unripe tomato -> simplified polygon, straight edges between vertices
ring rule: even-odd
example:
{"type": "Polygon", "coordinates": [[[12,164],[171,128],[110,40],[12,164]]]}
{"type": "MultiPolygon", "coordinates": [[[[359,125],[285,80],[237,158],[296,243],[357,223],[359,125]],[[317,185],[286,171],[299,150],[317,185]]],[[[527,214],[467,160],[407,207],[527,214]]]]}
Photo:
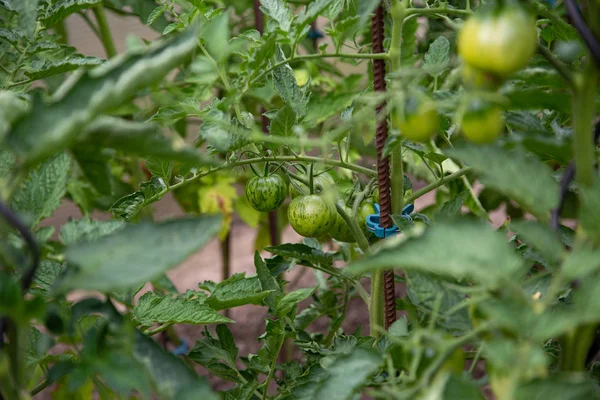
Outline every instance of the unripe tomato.
{"type": "Polygon", "coordinates": [[[256,211],[267,212],[274,211],[282,205],[286,197],[287,191],[287,187],[283,178],[278,175],[274,174],[266,177],[260,176],[255,176],[248,182],[245,188],[245,193],[249,203],[256,211]]]}
{"type": "Polygon", "coordinates": [[[372,234],[372,232],[368,230],[366,223],[367,217],[372,214],[375,214],[375,210],[373,205],[373,201],[370,199],[366,199],[361,205],[358,211],[357,220],[358,218],[359,225],[363,231],[366,237],[369,238],[372,234]]]}
{"type": "Polygon", "coordinates": [[[396,118],[393,124],[400,129],[402,137],[415,142],[425,142],[432,138],[440,129],[441,121],[434,102],[423,93],[418,92],[410,95],[405,102],[403,112],[393,113],[396,118]]]}
{"type": "Polygon", "coordinates": [[[517,2],[510,2],[510,5],[505,5],[496,4],[489,8],[483,10],[466,21],[459,34],[457,43],[459,55],[471,66],[497,75],[501,77],[505,77],[526,66],[536,50],[538,41],[536,23],[535,19],[519,6],[517,2]]]}
{"type": "Polygon", "coordinates": [[[504,129],[503,111],[498,105],[486,102],[478,99],[471,102],[462,116],[461,123],[461,129],[466,138],[473,142],[481,144],[493,142],[500,136],[504,129]]]}
{"type": "MultiPolygon", "coordinates": [[[[316,194],[322,193],[325,189],[331,188],[335,186],[335,182],[333,178],[327,173],[325,172],[313,177],[313,182],[314,190],[316,194]]],[[[290,183],[289,190],[289,194],[292,199],[296,197],[311,194],[308,186],[301,182],[290,178],[295,182],[290,183]]],[[[302,173],[298,173],[299,176],[307,180],[309,179],[309,175],[302,173]]]]}
{"type": "Polygon", "coordinates": [[[293,229],[302,236],[307,237],[319,237],[330,232],[336,222],[337,213],[334,204],[323,197],[318,195],[309,195],[307,196],[300,196],[293,199],[288,208],[288,219],[293,229]]]}
{"type": "Polygon", "coordinates": [[[299,86],[301,87],[306,85],[310,77],[310,73],[308,70],[304,69],[296,69],[298,70],[294,70],[294,75],[298,85],[299,86]]]}

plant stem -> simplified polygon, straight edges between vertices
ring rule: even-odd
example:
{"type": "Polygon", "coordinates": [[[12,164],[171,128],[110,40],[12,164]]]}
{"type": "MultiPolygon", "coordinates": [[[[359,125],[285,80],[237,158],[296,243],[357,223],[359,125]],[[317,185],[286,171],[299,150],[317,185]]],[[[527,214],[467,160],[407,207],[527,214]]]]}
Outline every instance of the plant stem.
{"type": "Polygon", "coordinates": [[[406,198],[406,202],[410,203],[422,196],[438,188],[451,181],[461,177],[467,173],[472,169],[469,167],[465,167],[456,172],[426,186],[416,191],[411,195],[406,198]]]}
{"type": "Polygon", "coordinates": [[[369,252],[370,248],[369,244],[354,215],[349,215],[344,208],[344,202],[341,200],[337,200],[335,204],[337,211],[347,224],[362,251],[365,253],[369,252]]]}
{"type": "Polygon", "coordinates": [[[422,16],[435,14],[439,14],[461,16],[469,16],[473,14],[473,12],[469,10],[458,9],[454,9],[446,7],[438,7],[434,8],[408,8],[405,13],[405,19],[414,16],[422,16]]]}
{"type": "Polygon", "coordinates": [[[379,269],[371,273],[371,300],[369,306],[370,322],[370,335],[376,338],[380,337],[381,333],[384,329],[384,299],[383,295],[384,289],[384,274],[383,270],[379,269]]]}
{"type": "Polygon", "coordinates": [[[267,399],[268,392],[268,388],[271,380],[274,375],[277,361],[279,353],[280,352],[284,342],[284,337],[282,336],[278,338],[277,346],[277,350],[274,357],[269,370],[269,373],[264,383],[263,390],[263,394],[262,398],[263,400],[267,399]]]}
{"type": "Polygon", "coordinates": [[[553,55],[550,50],[539,43],[538,47],[538,51],[553,67],[570,85],[573,85],[573,75],[570,69],[553,55]]]}
{"type": "Polygon", "coordinates": [[[172,326],[172,323],[168,322],[161,325],[156,328],[152,329],[148,329],[143,332],[144,334],[148,336],[152,336],[165,330],[172,326]]]}
{"type": "Polygon", "coordinates": [[[100,4],[93,7],[92,9],[98,24],[99,36],[108,58],[114,57],[117,53],[112,36],[109,25],[107,21],[103,6],[100,4]]]}

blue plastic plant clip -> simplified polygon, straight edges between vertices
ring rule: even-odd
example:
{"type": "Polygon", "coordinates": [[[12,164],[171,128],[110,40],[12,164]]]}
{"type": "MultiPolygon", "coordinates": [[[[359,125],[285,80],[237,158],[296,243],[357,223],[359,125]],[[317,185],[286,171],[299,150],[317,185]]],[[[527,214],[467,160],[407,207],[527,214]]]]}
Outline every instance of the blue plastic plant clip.
{"type": "MultiPolygon", "coordinates": [[[[374,233],[376,237],[381,238],[385,238],[395,235],[400,232],[396,224],[389,228],[384,228],[380,226],[380,208],[379,204],[374,204],[374,206],[376,213],[369,215],[366,219],[366,223],[368,230],[374,233]]],[[[414,210],[414,204],[407,204],[403,209],[401,214],[403,218],[411,219],[410,215],[414,210]]]]}
{"type": "Polygon", "coordinates": [[[185,355],[188,353],[189,349],[188,343],[184,340],[183,339],[180,345],[180,346],[173,350],[172,353],[177,356],[180,355],[185,355]]]}
{"type": "Polygon", "coordinates": [[[307,35],[308,38],[313,40],[318,39],[320,39],[324,37],[324,33],[321,31],[312,27],[311,27],[307,35]]]}

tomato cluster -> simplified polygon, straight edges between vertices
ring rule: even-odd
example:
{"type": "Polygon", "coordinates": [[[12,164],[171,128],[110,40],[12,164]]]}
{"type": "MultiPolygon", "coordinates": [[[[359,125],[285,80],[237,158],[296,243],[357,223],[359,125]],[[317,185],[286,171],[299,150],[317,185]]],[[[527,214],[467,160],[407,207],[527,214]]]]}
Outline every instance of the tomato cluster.
{"type": "MultiPolygon", "coordinates": [[[[250,205],[256,210],[262,212],[270,212],[276,210],[283,204],[288,193],[292,200],[289,205],[287,213],[290,224],[295,231],[302,236],[320,238],[327,235],[340,242],[355,242],[356,240],[349,226],[336,209],[335,202],[337,195],[334,190],[335,182],[331,175],[326,172],[315,174],[312,178],[312,191],[306,183],[310,180],[310,172],[301,169],[292,177],[289,187],[280,175],[256,176],[250,179],[245,188],[246,197],[250,205]]],[[[362,202],[355,217],[364,234],[368,237],[371,233],[367,230],[366,221],[368,215],[375,213],[373,199],[370,198],[362,202]]],[[[353,210],[345,205],[345,210],[349,215],[353,215],[353,210]]]]}
{"type": "MultiPolygon", "coordinates": [[[[469,90],[481,90],[485,91],[496,90],[508,76],[526,66],[537,49],[537,31],[535,19],[515,1],[491,3],[465,22],[458,36],[458,52],[464,62],[462,70],[462,79],[465,87],[469,90]]],[[[483,99],[479,96],[471,94],[459,118],[461,130],[467,139],[476,143],[487,143],[496,140],[504,130],[503,112],[499,106],[483,99]]]]}

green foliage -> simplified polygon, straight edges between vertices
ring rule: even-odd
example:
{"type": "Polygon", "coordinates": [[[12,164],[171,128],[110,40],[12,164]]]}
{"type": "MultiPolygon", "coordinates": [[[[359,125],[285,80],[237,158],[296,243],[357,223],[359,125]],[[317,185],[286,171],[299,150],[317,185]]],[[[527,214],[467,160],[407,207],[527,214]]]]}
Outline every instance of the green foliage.
{"type": "MultiPolygon", "coordinates": [[[[600,320],[600,183],[594,176],[599,153],[588,147],[600,99],[593,85],[599,77],[578,31],[564,19],[563,9],[528,0],[528,11],[537,17],[539,49],[523,68],[504,78],[477,69],[459,54],[458,32],[482,3],[458,1],[398,2],[331,0],[296,1],[260,0],[264,26],[256,26],[251,1],[212,2],[193,0],[0,0],[0,365],[0,398],[17,400],[47,396],[57,399],[340,399],[499,399],[600,399],[598,364],[589,363],[600,320]],[[376,123],[387,122],[389,136],[382,153],[390,159],[392,219],[400,233],[384,240],[350,225],[354,243],[332,241],[333,231],[294,243],[279,243],[290,234],[286,200],[270,216],[242,195],[252,176],[276,175],[291,197],[297,187],[315,190],[320,205],[343,204],[349,214],[391,200],[378,189],[376,123]],[[186,282],[182,293],[178,274],[167,274],[194,253],[220,247],[224,266],[253,256],[240,253],[240,223],[256,231],[252,273],[230,273],[220,281],[186,282]],[[415,144],[399,134],[411,93],[425,94],[440,117],[430,140],[415,144]],[[464,140],[491,132],[465,129],[464,112],[476,99],[494,106],[499,138],[483,147],[464,140]],[[150,26],[160,39],[127,38],[125,52],[115,55],[111,24],[121,18],[150,26]],[[70,46],[75,18],[83,17],[106,51],[107,61],[70,46]],[[400,318],[384,331],[381,271],[394,269],[400,318]],[[370,19],[381,3],[384,16],[383,54],[374,54],[370,19]],[[385,62],[388,92],[374,91],[373,59],[385,62]],[[162,213],[174,200],[186,216],[173,219],[162,213]],[[576,165],[575,181],[559,185],[573,159],[576,165]],[[309,273],[313,282],[304,287],[292,279],[309,273]],[[398,174],[402,174],[404,199],[398,199],[398,174]],[[409,216],[400,212],[409,203],[417,207],[409,216]]],[[[194,258],[195,275],[222,266],[203,254],[194,258]]],[[[585,17],[593,32],[600,5],[587,1],[585,17]]],[[[512,1],[498,2],[498,7],[517,7],[512,1]]],[[[510,54],[491,54],[506,62],[510,54]]]]}

